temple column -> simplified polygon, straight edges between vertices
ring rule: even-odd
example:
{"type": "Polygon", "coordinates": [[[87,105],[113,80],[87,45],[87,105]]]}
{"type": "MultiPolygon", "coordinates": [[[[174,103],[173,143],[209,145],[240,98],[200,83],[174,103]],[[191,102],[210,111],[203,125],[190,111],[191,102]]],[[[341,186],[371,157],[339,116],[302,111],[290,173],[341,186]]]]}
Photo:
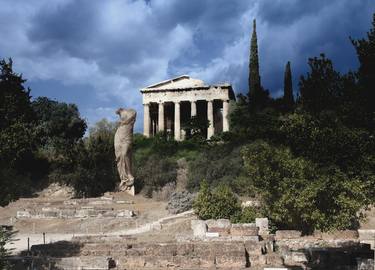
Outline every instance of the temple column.
{"type": "Polygon", "coordinates": [[[144,104],[144,136],[149,137],[150,137],[150,104],[144,104]]]}
{"type": "Polygon", "coordinates": [[[225,132],[229,131],[229,118],[228,120],[229,114],[229,100],[223,100],[223,132],[225,132]]]}
{"type": "Polygon", "coordinates": [[[160,132],[164,132],[165,127],[164,114],[164,105],[163,103],[159,103],[158,108],[158,131],[160,132]]]}
{"type": "Polygon", "coordinates": [[[207,132],[207,139],[210,139],[214,134],[214,123],[213,106],[213,102],[214,101],[210,100],[208,101],[207,102],[207,117],[209,122],[209,126],[207,132]]]}
{"type": "Polygon", "coordinates": [[[176,141],[180,141],[181,140],[181,136],[180,119],[180,104],[179,102],[175,102],[174,119],[174,136],[176,141]]]}
{"type": "Polygon", "coordinates": [[[191,117],[196,116],[197,116],[197,112],[196,101],[191,101],[191,117]]]}

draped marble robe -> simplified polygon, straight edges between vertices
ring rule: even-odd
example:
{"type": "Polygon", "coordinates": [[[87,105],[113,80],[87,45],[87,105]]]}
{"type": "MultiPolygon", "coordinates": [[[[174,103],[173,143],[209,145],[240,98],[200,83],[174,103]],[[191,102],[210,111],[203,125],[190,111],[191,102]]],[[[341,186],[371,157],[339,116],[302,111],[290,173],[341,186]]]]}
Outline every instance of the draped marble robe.
{"type": "Polygon", "coordinates": [[[134,179],[132,167],[132,152],[133,132],[134,124],[136,120],[136,111],[133,109],[128,109],[120,108],[115,112],[120,116],[119,126],[115,134],[114,141],[115,154],[116,158],[117,166],[120,178],[119,190],[128,192],[132,195],[135,195],[134,184],[134,179]]]}

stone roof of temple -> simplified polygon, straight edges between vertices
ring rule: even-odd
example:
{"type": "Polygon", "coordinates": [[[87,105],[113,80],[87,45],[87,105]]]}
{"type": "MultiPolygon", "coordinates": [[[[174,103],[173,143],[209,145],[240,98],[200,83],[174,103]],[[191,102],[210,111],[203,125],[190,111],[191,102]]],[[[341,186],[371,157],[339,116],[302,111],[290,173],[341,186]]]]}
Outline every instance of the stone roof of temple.
{"type": "Polygon", "coordinates": [[[212,85],[206,85],[202,80],[191,78],[187,75],[182,75],[177,77],[157,83],[146,87],[142,89],[141,88],[141,92],[146,92],[158,90],[170,90],[191,89],[198,89],[214,87],[230,87],[230,85],[225,83],[226,84],[212,85]]]}

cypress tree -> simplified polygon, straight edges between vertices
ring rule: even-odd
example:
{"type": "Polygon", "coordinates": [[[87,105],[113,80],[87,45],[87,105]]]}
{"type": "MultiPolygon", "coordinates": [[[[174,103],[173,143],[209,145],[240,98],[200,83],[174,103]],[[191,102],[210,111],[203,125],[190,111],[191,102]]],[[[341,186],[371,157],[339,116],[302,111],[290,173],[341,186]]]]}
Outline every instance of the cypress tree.
{"type": "Polygon", "coordinates": [[[285,68],[284,81],[284,94],[283,101],[284,105],[287,110],[291,110],[293,108],[294,102],[293,92],[292,79],[291,69],[290,62],[288,61],[285,68]]]}
{"type": "Polygon", "coordinates": [[[250,51],[249,72],[249,97],[256,96],[258,96],[261,91],[261,83],[259,71],[259,66],[258,47],[257,40],[256,25],[256,21],[254,18],[253,23],[253,31],[251,41],[250,51]]]}

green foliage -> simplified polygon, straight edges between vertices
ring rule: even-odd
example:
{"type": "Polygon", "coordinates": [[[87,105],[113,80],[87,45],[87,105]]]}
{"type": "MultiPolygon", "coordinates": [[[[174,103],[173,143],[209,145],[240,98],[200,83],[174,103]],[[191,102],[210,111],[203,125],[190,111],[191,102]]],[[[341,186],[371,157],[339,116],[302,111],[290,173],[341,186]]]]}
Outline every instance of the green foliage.
{"type": "Polygon", "coordinates": [[[249,72],[249,96],[254,95],[259,92],[261,91],[261,82],[259,70],[259,62],[258,49],[257,38],[256,25],[256,21],[254,18],[253,23],[253,31],[251,39],[250,51],[249,72]]]}
{"type": "Polygon", "coordinates": [[[231,218],[231,222],[234,223],[254,223],[256,218],[259,217],[260,217],[260,215],[257,210],[253,207],[246,207],[241,210],[242,211],[237,211],[237,215],[233,215],[231,218]]]}
{"type": "Polygon", "coordinates": [[[137,163],[135,173],[137,181],[138,188],[144,188],[144,191],[147,196],[151,197],[154,190],[158,190],[164,186],[168,183],[176,182],[177,172],[177,162],[172,159],[168,158],[162,157],[156,154],[149,156],[145,161],[141,163],[137,163]]]}
{"type": "Polygon", "coordinates": [[[246,170],[254,188],[261,194],[264,206],[263,212],[280,228],[299,229],[306,233],[311,232],[315,229],[325,230],[355,228],[358,224],[359,217],[356,213],[367,203],[365,185],[361,179],[348,175],[334,167],[322,169],[314,163],[303,158],[293,156],[290,150],[284,147],[274,147],[264,142],[255,142],[245,147],[242,152],[246,170]]]}
{"type": "Polygon", "coordinates": [[[51,146],[59,148],[65,148],[83,137],[86,130],[86,124],[84,120],[80,118],[79,112],[77,106],[74,104],[68,104],[51,100],[46,97],[40,97],[32,102],[32,107],[37,117],[37,132],[42,144],[45,146],[51,146]]]}
{"type": "Polygon", "coordinates": [[[375,110],[374,106],[375,98],[375,93],[373,89],[375,88],[375,24],[375,12],[373,18],[372,27],[367,34],[367,38],[358,40],[351,39],[354,46],[355,47],[360,65],[357,75],[359,83],[358,83],[361,90],[361,106],[365,113],[362,116],[362,122],[366,122],[368,128],[375,131],[375,125],[374,116],[375,110]]]}
{"type": "Polygon", "coordinates": [[[114,135],[116,128],[116,124],[103,119],[90,129],[89,137],[83,142],[76,145],[76,160],[74,166],[73,174],[71,176],[70,184],[74,187],[78,196],[98,196],[103,194],[104,192],[114,190],[119,180],[115,158],[114,145],[114,135]]]}
{"type": "Polygon", "coordinates": [[[14,200],[21,196],[30,194],[37,185],[37,181],[46,170],[44,162],[38,157],[36,152],[39,141],[34,129],[35,119],[35,115],[32,109],[30,99],[30,90],[24,88],[23,84],[25,81],[22,76],[13,72],[11,58],[9,61],[1,60],[0,63],[0,176],[1,174],[0,188],[4,193],[0,200],[1,205],[7,204],[10,200],[14,200]]]}
{"type": "Polygon", "coordinates": [[[283,106],[286,111],[289,111],[293,109],[294,105],[293,87],[292,84],[292,76],[290,62],[288,61],[285,68],[284,81],[284,87],[283,106]]]}
{"type": "Polygon", "coordinates": [[[302,113],[295,113],[284,118],[280,129],[285,139],[285,144],[290,146],[295,154],[300,155],[320,164],[322,166],[335,165],[346,171],[351,170],[359,172],[365,159],[375,151],[375,140],[371,133],[361,129],[349,128],[338,119],[335,114],[329,113],[322,114],[320,118],[316,118],[311,115],[302,113]]]}
{"type": "Polygon", "coordinates": [[[199,187],[201,179],[206,179],[209,184],[216,186],[220,183],[223,183],[229,185],[234,189],[235,184],[233,180],[240,176],[242,171],[242,165],[243,163],[240,154],[240,147],[230,144],[216,144],[218,145],[207,146],[206,148],[202,148],[201,152],[189,163],[188,180],[188,188],[191,190],[195,190],[199,187]]]}
{"type": "Polygon", "coordinates": [[[320,54],[320,58],[310,58],[308,62],[311,71],[307,73],[306,79],[303,75],[299,83],[300,89],[300,100],[303,109],[315,115],[316,115],[325,110],[331,110],[336,108],[339,104],[340,96],[343,91],[343,83],[340,75],[333,67],[332,61],[326,58],[324,54],[320,54]]]}
{"type": "Polygon", "coordinates": [[[206,131],[209,126],[209,121],[205,119],[200,118],[196,116],[194,116],[190,118],[190,120],[184,125],[183,129],[185,130],[186,134],[186,139],[188,140],[192,140],[198,142],[205,142],[206,138],[206,131]]]}
{"type": "Polygon", "coordinates": [[[0,269],[4,270],[8,270],[12,269],[12,268],[8,260],[8,258],[11,254],[10,255],[10,250],[5,247],[6,244],[8,244],[12,243],[13,239],[15,233],[11,230],[5,226],[0,226],[0,269]]]}
{"type": "Polygon", "coordinates": [[[242,210],[238,199],[228,186],[224,185],[220,185],[211,191],[207,182],[202,180],[200,190],[193,204],[194,210],[198,217],[205,220],[208,219],[219,219],[224,218],[228,219],[234,216],[238,216],[238,213],[242,210]]]}

